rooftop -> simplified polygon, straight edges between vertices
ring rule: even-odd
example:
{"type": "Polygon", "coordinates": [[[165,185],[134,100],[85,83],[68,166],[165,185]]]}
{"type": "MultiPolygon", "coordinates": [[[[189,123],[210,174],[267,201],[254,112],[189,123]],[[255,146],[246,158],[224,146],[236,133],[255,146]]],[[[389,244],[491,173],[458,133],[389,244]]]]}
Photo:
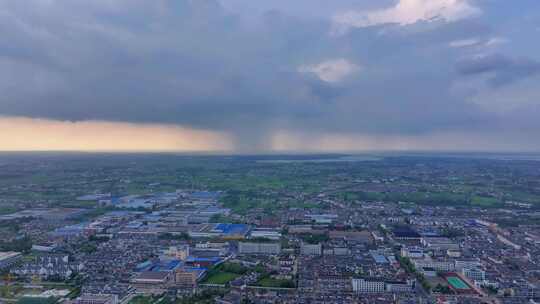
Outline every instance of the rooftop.
{"type": "Polygon", "coordinates": [[[21,253],[17,252],[9,251],[7,252],[0,252],[0,261],[15,257],[21,255],[21,253]]]}

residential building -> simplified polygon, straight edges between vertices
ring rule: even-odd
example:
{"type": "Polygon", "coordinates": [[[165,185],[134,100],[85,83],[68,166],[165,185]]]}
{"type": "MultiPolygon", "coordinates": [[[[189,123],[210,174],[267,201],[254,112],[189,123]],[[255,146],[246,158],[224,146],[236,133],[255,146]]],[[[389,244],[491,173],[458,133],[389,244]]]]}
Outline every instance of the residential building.
{"type": "Polygon", "coordinates": [[[385,281],[377,278],[373,278],[365,279],[361,278],[363,279],[352,279],[352,283],[353,291],[359,293],[382,293],[386,291],[386,286],[385,281]]]}
{"type": "Polygon", "coordinates": [[[3,270],[8,268],[12,266],[18,261],[19,261],[22,256],[21,253],[17,252],[13,252],[9,251],[11,252],[0,252],[0,270],[3,270]]]}
{"type": "Polygon", "coordinates": [[[478,268],[463,268],[462,272],[464,276],[465,276],[468,278],[477,282],[483,282],[486,278],[486,276],[485,271],[482,270],[478,268]]]}
{"type": "Polygon", "coordinates": [[[322,253],[322,244],[310,244],[302,243],[301,248],[301,254],[304,255],[321,255],[322,253]]]}
{"type": "Polygon", "coordinates": [[[244,242],[240,242],[238,248],[240,254],[255,254],[255,255],[259,254],[264,255],[275,255],[281,253],[281,247],[280,243],[264,243],[244,242]]]}
{"type": "Polygon", "coordinates": [[[118,302],[118,296],[116,295],[102,294],[86,294],[79,297],[73,301],[73,304],[117,304],[118,302]]]}

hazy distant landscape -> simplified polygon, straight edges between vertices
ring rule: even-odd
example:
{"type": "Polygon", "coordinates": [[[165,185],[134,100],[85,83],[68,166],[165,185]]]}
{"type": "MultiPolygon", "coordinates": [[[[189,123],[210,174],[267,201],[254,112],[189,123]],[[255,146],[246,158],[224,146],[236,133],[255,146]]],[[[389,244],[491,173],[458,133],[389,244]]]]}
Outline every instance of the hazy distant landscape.
{"type": "MultiPolygon", "coordinates": [[[[5,253],[0,259],[15,262],[6,267],[0,283],[0,298],[24,303],[32,293],[49,300],[90,298],[113,285],[110,293],[130,303],[155,303],[166,301],[181,303],[205,303],[214,299],[233,299],[239,293],[238,284],[245,285],[252,300],[265,297],[261,290],[273,290],[285,301],[324,299],[335,301],[326,294],[331,290],[336,298],[371,302],[376,297],[391,302],[393,298],[430,300],[439,295],[461,299],[503,299],[509,290],[520,290],[520,283],[505,277],[534,278],[527,273],[539,262],[540,212],[540,163],[533,154],[386,152],[359,154],[304,154],[224,155],[161,153],[0,153],[0,251],[5,253]],[[401,283],[402,292],[365,293],[365,272],[374,274],[388,286],[401,283]],[[40,258],[65,257],[57,266],[47,266],[40,258]],[[64,295],[43,296],[53,287],[63,290],[64,295]],[[318,285],[325,280],[338,277],[339,285],[318,285]],[[428,276],[431,267],[439,267],[438,274],[428,276]],[[113,267],[110,261],[122,266],[111,272],[104,271],[113,267]],[[531,257],[526,261],[514,259],[524,254],[531,257]],[[39,266],[51,274],[33,272],[39,266]],[[455,266],[473,261],[474,267],[455,266]],[[41,287],[29,287],[29,282],[39,282],[41,287]],[[416,256],[416,250],[426,251],[426,255],[416,256]],[[166,288],[174,290],[175,296],[165,293],[166,288]],[[155,277],[163,278],[158,282],[146,280],[155,277]],[[329,267],[337,267],[329,274],[325,271],[329,267]]],[[[524,299],[522,294],[508,299],[524,299]]]]}

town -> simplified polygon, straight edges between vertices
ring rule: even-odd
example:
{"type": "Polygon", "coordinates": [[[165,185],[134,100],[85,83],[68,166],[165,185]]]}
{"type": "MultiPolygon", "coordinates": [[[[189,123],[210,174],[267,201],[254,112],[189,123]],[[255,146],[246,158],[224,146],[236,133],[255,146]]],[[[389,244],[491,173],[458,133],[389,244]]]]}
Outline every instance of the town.
{"type": "Polygon", "coordinates": [[[540,298],[540,163],[534,160],[513,160],[473,156],[391,155],[351,156],[329,155],[287,156],[230,156],[47,154],[19,156],[5,155],[1,157],[0,214],[0,302],[12,303],[135,304],[168,303],[539,303],[540,298]]]}

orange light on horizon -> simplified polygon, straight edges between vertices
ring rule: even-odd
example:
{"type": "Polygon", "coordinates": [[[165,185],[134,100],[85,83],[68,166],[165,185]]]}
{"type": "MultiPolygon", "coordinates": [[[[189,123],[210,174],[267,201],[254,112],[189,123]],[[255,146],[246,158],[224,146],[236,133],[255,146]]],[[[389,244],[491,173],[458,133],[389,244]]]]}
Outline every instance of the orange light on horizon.
{"type": "Polygon", "coordinates": [[[145,124],[118,122],[94,121],[85,121],[75,122],[46,119],[37,119],[22,117],[0,117],[0,150],[7,151],[227,151],[232,149],[232,142],[229,136],[222,132],[199,130],[172,125],[160,124],[145,124]]]}

